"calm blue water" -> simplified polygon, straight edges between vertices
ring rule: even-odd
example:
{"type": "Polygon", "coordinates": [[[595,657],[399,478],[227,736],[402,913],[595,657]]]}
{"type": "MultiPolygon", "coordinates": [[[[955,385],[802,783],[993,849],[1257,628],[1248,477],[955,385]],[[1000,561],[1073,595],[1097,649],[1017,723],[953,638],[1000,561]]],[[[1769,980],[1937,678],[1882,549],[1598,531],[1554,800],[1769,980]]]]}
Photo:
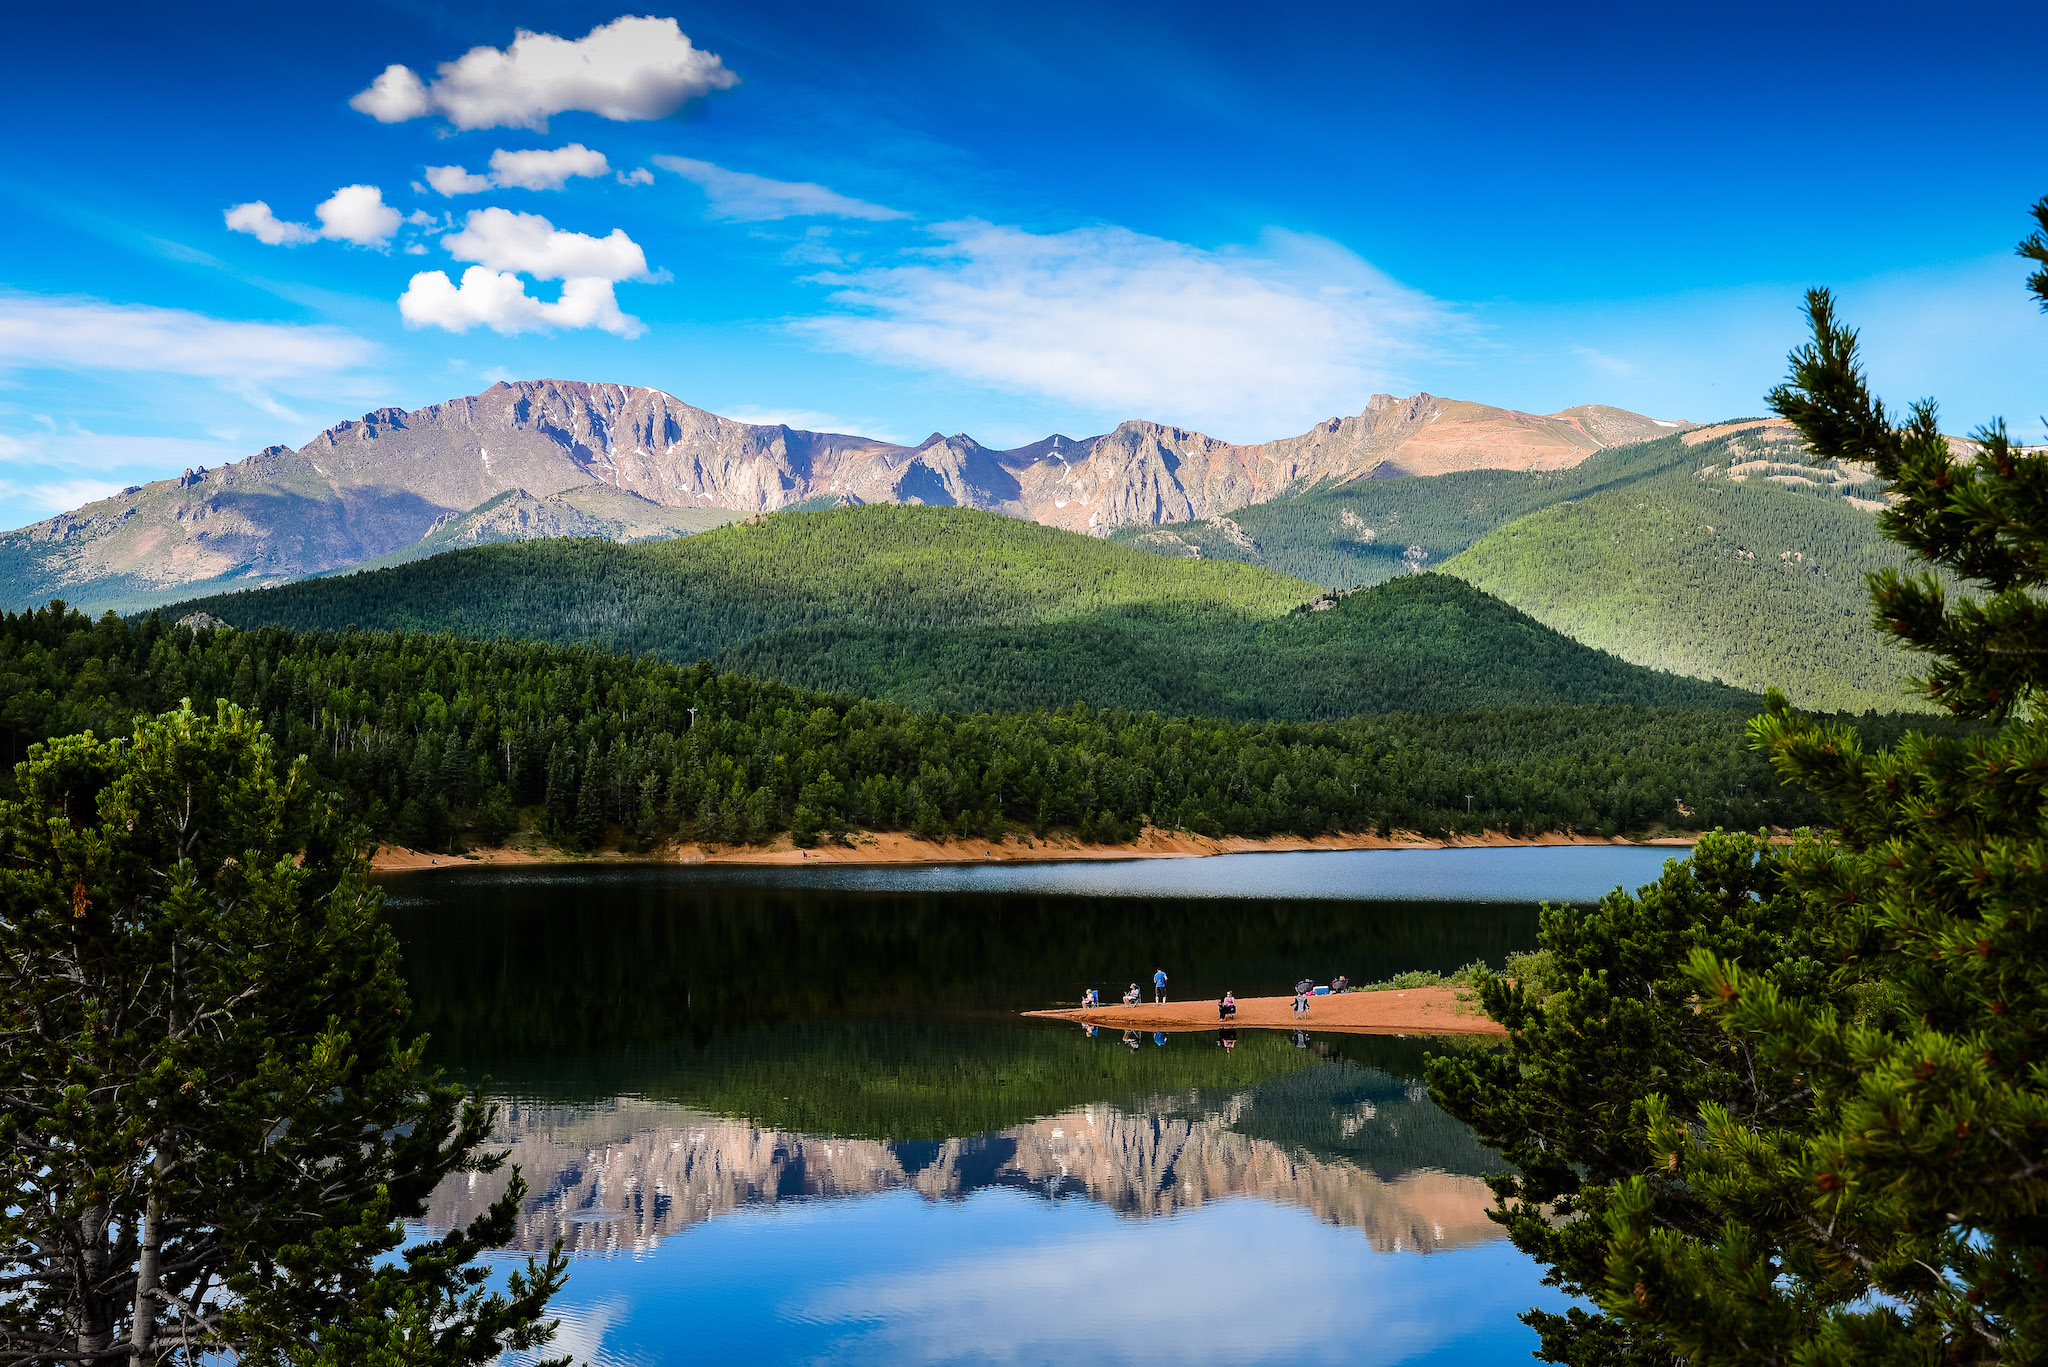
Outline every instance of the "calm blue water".
{"type": "MultiPolygon", "coordinates": [[[[1163,861],[909,869],[468,870],[393,880],[391,901],[420,1015],[445,1066],[493,1079],[503,1139],[530,1185],[514,1252],[564,1241],[575,1255],[557,1350],[594,1364],[749,1363],[1523,1363],[1535,1343],[1518,1312],[1561,1301],[1489,1222],[1483,1176],[1500,1162],[1427,1098],[1421,1060],[1442,1042],[1243,1031],[1240,1038],[1095,1035],[1014,1014],[1166,968],[1184,993],[1285,991],[1296,975],[1369,977],[1489,959],[1533,943],[1536,900],[1583,902],[1654,877],[1674,851],[1572,846],[1556,849],[1312,853],[1163,861]]],[[[463,1179],[436,1193],[428,1227],[465,1222],[497,1196],[499,1179],[463,1179]]]]}
{"type": "MultiPolygon", "coordinates": [[[[1563,846],[1536,848],[1282,852],[1195,858],[930,866],[709,866],[663,868],[658,876],[669,883],[868,892],[937,893],[1028,893],[1080,897],[1303,899],[1481,902],[1593,901],[1619,884],[1633,888],[1656,878],[1667,860],[1689,856],[1688,848],[1641,846],[1563,846]]],[[[545,866],[496,872],[497,886],[568,884],[596,888],[639,883],[648,873],[636,865],[597,871],[545,866]]],[[[406,880],[395,896],[407,900],[426,893],[421,880],[406,880]]]]}

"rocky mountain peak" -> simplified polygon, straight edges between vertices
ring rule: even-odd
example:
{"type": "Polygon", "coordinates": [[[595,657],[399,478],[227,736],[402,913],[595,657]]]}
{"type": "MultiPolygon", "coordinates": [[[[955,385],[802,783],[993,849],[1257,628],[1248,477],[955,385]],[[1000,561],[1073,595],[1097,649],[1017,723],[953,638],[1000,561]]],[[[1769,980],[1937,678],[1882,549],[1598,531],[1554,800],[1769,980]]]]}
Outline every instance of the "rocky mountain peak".
{"type": "MultiPolygon", "coordinates": [[[[1404,398],[1375,394],[1357,417],[1327,419],[1299,436],[1248,446],[1149,420],[1126,420],[1102,437],[1053,436],[1014,450],[990,450],[965,433],[933,433],[913,448],[863,437],[733,421],[644,386],[543,378],[495,383],[480,393],[409,411],[386,406],[337,424],[295,451],[273,446],[250,460],[144,485],[0,537],[0,564],[11,566],[1,606],[35,605],[56,594],[80,603],[162,601],[211,588],[243,587],[328,571],[392,554],[455,528],[460,517],[518,491],[482,532],[580,526],[576,509],[533,506],[593,489],[679,514],[771,512],[801,503],[923,503],[980,508],[1085,533],[1213,517],[1305,485],[1479,468],[1563,469],[1599,449],[1688,427],[1596,405],[1544,417],[1422,394],[1404,398]]],[[[672,517],[649,524],[654,534],[699,523],[672,517]]],[[[606,521],[641,527],[633,517],[605,512],[606,521]]]]}

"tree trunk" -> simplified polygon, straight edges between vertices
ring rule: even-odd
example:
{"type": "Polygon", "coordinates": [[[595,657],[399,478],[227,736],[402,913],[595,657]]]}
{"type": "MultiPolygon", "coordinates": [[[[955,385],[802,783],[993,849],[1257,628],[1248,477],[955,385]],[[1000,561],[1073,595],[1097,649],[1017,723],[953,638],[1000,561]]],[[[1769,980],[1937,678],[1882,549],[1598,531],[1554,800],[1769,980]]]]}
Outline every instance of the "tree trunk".
{"type": "Polygon", "coordinates": [[[102,1287],[108,1272],[109,1254],[105,1239],[110,1214],[104,1204],[96,1204],[87,1208],[80,1220],[79,1230],[80,1248],[79,1283],[75,1314],[78,1351],[82,1354],[100,1354],[111,1346],[113,1339],[111,1316],[102,1287]]]}
{"type": "MultiPolygon", "coordinates": [[[[137,1277],[130,1340],[130,1367],[143,1367],[153,1359],[153,1348],[158,1319],[156,1292],[160,1274],[163,1212],[163,1199],[160,1191],[153,1189],[148,1199],[137,1264],[137,1277]]],[[[160,1151],[155,1162],[156,1175],[160,1182],[168,1163],[167,1156],[160,1151]]]]}

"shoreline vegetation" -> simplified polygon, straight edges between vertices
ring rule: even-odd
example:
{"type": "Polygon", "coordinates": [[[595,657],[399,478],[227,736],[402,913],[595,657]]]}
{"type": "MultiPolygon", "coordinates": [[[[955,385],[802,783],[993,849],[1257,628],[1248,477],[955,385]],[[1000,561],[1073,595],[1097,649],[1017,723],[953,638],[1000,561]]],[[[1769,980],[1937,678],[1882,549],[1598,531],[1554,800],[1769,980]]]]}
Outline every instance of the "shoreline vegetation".
{"type": "MultiPolygon", "coordinates": [[[[386,844],[374,848],[371,863],[373,873],[400,873],[485,866],[538,865],[916,866],[1199,858],[1230,854],[1370,850],[1416,850],[1580,846],[1645,846],[1689,849],[1698,842],[1696,833],[1633,837],[1557,833],[1512,837],[1498,831],[1432,838],[1410,831],[1316,836],[1218,837],[1148,828],[1132,841],[1103,844],[1060,835],[932,840],[901,832],[859,832],[846,841],[800,848],[786,835],[756,847],[684,843],[635,854],[606,851],[585,853],[542,844],[477,848],[456,855],[386,844]]],[[[1773,842],[1791,838],[1777,833],[1773,842]]]]}

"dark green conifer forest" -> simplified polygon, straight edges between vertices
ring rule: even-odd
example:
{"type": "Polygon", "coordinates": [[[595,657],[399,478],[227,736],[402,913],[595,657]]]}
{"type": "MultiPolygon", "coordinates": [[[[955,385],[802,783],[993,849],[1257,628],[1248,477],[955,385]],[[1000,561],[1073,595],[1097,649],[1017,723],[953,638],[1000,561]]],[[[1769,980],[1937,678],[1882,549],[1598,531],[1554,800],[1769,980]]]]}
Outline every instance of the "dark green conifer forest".
{"type": "MultiPolygon", "coordinates": [[[[1359,717],[1337,722],[1235,722],[1076,705],[1008,713],[936,713],[596,648],[401,632],[185,629],[159,618],[92,620],[58,607],[0,617],[0,761],[12,763],[36,740],[78,732],[125,736],[138,715],[175,706],[180,698],[229,699],[261,716],[283,753],[308,755],[313,771],[378,838],[433,851],[502,838],[526,812],[545,836],[571,846],[645,849],[665,840],[762,841],[787,830],[802,844],[856,830],[902,830],[936,838],[1063,830],[1101,842],[1129,839],[1146,823],[1219,836],[1383,830],[1619,833],[1661,827],[1795,825],[1827,819],[1825,804],[1779,783],[1743,744],[1743,711],[1617,705],[1517,707],[1359,717]]],[[[1857,723],[1874,741],[1898,734],[1898,719],[1872,716],[1857,723]]]]}

